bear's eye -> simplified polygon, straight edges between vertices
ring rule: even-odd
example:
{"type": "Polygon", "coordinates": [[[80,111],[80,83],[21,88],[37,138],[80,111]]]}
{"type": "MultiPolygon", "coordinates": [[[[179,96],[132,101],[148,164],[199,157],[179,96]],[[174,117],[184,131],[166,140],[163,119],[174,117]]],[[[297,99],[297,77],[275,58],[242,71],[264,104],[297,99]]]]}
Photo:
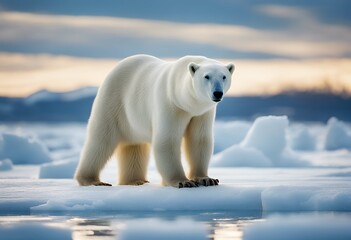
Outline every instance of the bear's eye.
{"type": "Polygon", "coordinates": [[[226,76],[223,76],[223,80],[227,79],[226,78],[226,76]]]}
{"type": "Polygon", "coordinates": [[[210,76],[209,78],[209,75],[205,75],[204,78],[208,80],[209,80],[210,76]]]}

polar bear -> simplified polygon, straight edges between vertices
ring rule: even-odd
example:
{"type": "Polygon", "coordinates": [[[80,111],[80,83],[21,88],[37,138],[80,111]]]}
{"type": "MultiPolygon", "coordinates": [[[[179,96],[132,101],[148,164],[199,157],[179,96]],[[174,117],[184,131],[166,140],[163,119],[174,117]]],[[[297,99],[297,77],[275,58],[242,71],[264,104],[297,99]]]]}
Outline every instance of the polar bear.
{"type": "Polygon", "coordinates": [[[190,187],[218,185],[218,180],[208,177],[208,166],[213,150],[213,134],[212,130],[215,116],[216,106],[230,87],[232,74],[234,70],[234,64],[225,65],[215,60],[200,56],[186,56],[172,62],[167,62],[152,56],[144,55],[135,55],[122,60],[107,77],[99,89],[93,105],[89,121],[86,141],[82,151],[81,158],[75,176],[80,185],[112,186],[100,181],[99,174],[110,157],[115,154],[119,167],[119,184],[126,185],[141,185],[147,182],[147,167],[151,147],[154,153],[157,168],[162,177],[162,185],[178,187],[190,187]],[[183,140],[190,169],[188,176],[184,173],[181,161],[181,146],[183,140]]]}

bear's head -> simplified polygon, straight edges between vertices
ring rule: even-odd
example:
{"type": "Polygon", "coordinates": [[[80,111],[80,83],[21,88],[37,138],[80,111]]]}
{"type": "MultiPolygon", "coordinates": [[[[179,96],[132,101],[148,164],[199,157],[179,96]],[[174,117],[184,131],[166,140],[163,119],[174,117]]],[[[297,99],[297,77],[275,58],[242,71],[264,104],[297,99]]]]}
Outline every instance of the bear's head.
{"type": "Polygon", "coordinates": [[[194,89],[197,96],[199,98],[203,101],[220,102],[222,99],[224,94],[229,90],[231,83],[231,77],[233,72],[235,68],[233,64],[224,65],[216,62],[205,62],[198,64],[192,62],[188,66],[192,79],[194,89]]]}

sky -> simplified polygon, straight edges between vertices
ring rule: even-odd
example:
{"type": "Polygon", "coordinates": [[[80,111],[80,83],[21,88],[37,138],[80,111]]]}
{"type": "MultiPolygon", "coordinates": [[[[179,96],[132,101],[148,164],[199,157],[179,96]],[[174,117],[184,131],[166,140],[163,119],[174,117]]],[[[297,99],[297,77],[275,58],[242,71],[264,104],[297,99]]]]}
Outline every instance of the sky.
{"type": "Polygon", "coordinates": [[[346,0],[329,1],[325,0],[318,1],[236,0],[181,0],[177,1],[157,0],[146,1],[140,0],[101,1],[83,0],[70,1],[66,0],[28,0],[24,1],[10,0],[0,0],[0,95],[15,96],[26,96],[43,88],[55,91],[65,91],[84,86],[98,86],[119,60],[134,54],[150,54],[170,61],[186,55],[201,55],[221,60],[226,63],[231,62],[236,66],[232,86],[229,93],[233,95],[270,95],[293,90],[327,90],[342,94],[351,94],[351,16],[348,11],[351,7],[351,2],[346,0]]]}

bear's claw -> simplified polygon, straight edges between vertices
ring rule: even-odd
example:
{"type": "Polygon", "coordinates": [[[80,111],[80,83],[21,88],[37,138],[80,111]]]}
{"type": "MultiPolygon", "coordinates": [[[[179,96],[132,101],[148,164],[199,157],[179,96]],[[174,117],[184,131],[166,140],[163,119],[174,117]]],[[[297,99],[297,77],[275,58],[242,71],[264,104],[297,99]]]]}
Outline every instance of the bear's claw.
{"type": "Polygon", "coordinates": [[[111,184],[102,182],[97,182],[92,185],[96,186],[113,186],[111,184]]]}
{"type": "Polygon", "coordinates": [[[181,188],[188,188],[197,187],[199,186],[197,182],[190,180],[186,180],[188,181],[179,182],[179,183],[178,187],[181,188]]]}
{"type": "Polygon", "coordinates": [[[149,181],[145,180],[138,180],[133,182],[129,185],[134,185],[138,186],[142,185],[146,183],[149,183],[149,181]]]}
{"type": "Polygon", "coordinates": [[[200,177],[202,178],[198,178],[193,181],[196,181],[199,185],[206,186],[215,186],[219,184],[219,180],[217,179],[215,179],[207,177],[200,177]]]}

